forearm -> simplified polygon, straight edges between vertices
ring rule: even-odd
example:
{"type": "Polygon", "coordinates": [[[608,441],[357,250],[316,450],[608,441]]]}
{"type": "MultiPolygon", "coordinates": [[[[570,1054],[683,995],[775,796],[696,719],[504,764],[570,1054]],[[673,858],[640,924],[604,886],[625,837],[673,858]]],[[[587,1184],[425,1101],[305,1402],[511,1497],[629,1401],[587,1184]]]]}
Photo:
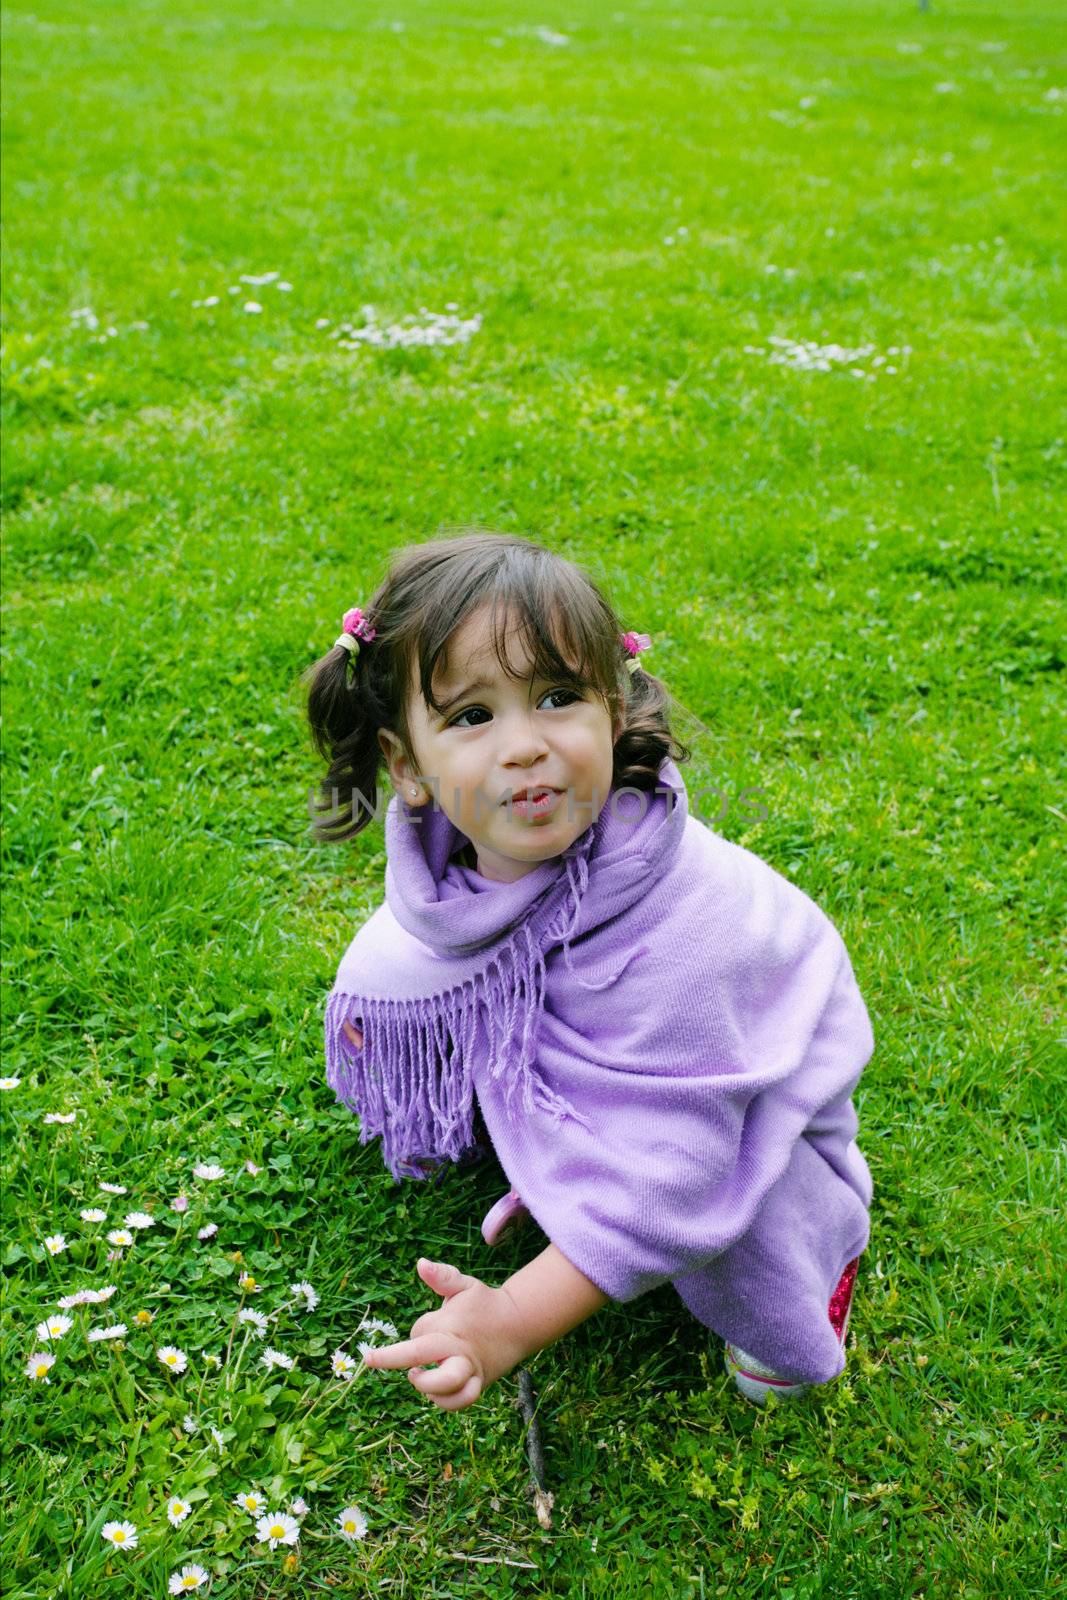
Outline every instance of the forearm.
{"type": "Polygon", "coordinates": [[[550,1244],[536,1258],[510,1277],[501,1287],[516,1308],[516,1337],[519,1347],[516,1360],[521,1360],[548,1346],[608,1303],[609,1297],[568,1260],[555,1245],[550,1244]]]}

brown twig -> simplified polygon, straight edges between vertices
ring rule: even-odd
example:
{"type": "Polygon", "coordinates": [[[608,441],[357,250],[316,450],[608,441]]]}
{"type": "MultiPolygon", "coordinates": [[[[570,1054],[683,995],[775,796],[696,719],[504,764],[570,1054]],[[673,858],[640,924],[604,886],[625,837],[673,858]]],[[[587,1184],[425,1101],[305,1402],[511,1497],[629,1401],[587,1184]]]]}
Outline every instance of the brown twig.
{"type": "Polygon", "coordinates": [[[536,1415],[536,1401],[528,1369],[521,1368],[518,1375],[518,1404],[527,1427],[526,1441],[535,1510],[539,1525],[546,1530],[552,1527],[551,1513],[554,1503],[554,1495],[547,1490],[545,1474],[543,1449],[539,1424],[536,1415]]]}

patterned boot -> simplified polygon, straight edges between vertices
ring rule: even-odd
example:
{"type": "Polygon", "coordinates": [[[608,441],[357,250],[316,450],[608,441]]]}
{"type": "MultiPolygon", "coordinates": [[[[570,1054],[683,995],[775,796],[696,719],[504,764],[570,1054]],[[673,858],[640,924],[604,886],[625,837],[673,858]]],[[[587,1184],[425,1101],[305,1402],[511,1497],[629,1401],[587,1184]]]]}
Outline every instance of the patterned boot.
{"type": "MultiPolygon", "coordinates": [[[[809,1383],[789,1380],[741,1349],[727,1342],[725,1348],[725,1365],[739,1391],[747,1398],[762,1407],[771,1391],[782,1398],[797,1398],[813,1386],[809,1383]]],[[[857,1258],[846,1266],[829,1304],[829,1319],[840,1344],[844,1346],[851,1309],[858,1262],[857,1258]]]]}

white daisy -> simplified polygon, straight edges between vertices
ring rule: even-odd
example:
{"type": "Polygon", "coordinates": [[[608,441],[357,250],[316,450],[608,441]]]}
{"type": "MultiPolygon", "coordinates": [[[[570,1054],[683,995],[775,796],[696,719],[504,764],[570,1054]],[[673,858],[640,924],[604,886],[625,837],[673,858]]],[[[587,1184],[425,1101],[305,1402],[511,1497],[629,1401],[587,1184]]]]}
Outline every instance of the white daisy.
{"type": "Polygon", "coordinates": [[[351,1506],[342,1510],[337,1517],[337,1524],[344,1538],[350,1542],[354,1542],[365,1537],[368,1527],[367,1520],[363,1512],[357,1506],[351,1506]]]}
{"type": "Polygon", "coordinates": [[[113,1229],[107,1233],[107,1241],[117,1248],[133,1246],[134,1241],[134,1234],[127,1229],[113,1229]]]}
{"type": "Polygon", "coordinates": [[[209,1222],[200,1229],[197,1236],[199,1240],[203,1241],[212,1238],[218,1231],[218,1225],[214,1223],[209,1222]]]}
{"type": "Polygon", "coordinates": [[[116,1286],[110,1284],[99,1290],[85,1288],[61,1298],[56,1302],[61,1309],[66,1310],[81,1304],[96,1304],[106,1302],[116,1291],[116,1286]]]}
{"type": "Polygon", "coordinates": [[[208,1581],[208,1574],[204,1566],[194,1563],[185,1565],[170,1575],[168,1583],[169,1593],[173,1595],[195,1591],[208,1581]]]}
{"type": "Polygon", "coordinates": [[[295,1518],[286,1513],[271,1513],[258,1518],[256,1525],[256,1530],[259,1540],[269,1542],[270,1548],[274,1549],[279,1543],[292,1545],[298,1541],[300,1529],[299,1524],[295,1518]]]}
{"type": "Polygon", "coordinates": [[[387,1337],[393,1339],[398,1337],[397,1329],[391,1322],[372,1317],[364,1317],[359,1326],[359,1330],[366,1330],[372,1332],[378,1331],[387,1337]]]}
{"type": "Polygon", "coordinates": [[[55,1112],[51,1112],[44,1115],[43,1120],[45,1124],[71,1124],[75,1121],[76,1113],[72,1112],[66,1114],[55,1112]]]}
{"type": "Polygon", "coordinates": [[[182,1426],[187,1435],[192,1436],[199,1432],[199,1426],[191,1414],[188,1414],[183,1420],[182,1426]]]}
{"type": "Polygon", "coordinates": [[[250,1308],[244,1308],[238,1312],[238,1321],[252,1326],[257,1338],[265,1337],[268,1327],[268,1320],[266,1316],[250,1308]]]}
{"type": "Polygon", "coordinates": [[[181,1373],[186,1369],[187,1361],[186,1354],[177,1347],[166,1346],[157,1348],[156,1354],[161,1363],[169,1370],[177,1374],[181,1373]]]}
{"type": "Polygon", "coordinates": [[[80,1216],[82,1220],[88,1223],[101,1223],[107,1220],[107,1211],[99,1208],[87,1208],[80,1211],[80,1216]]]}
{"type": "Polygon", "coordinates": [[[104,1191],[116,1195],[124,1195],[128,1192],[126,1186],[117,1184],[113,1184],[102,1180],[99,1184],[99,1188],[104,1191]]]}
{"type": "Polygon", "coordinates": [[[246,1160],[245,1165],[245,1171],[250,1175],[254,1176],[259,1174],[263,1169],[250,1160],[246,1160]]]}
{"type": "Polygon", "coordinates": [[[91,1329],[88,1334],[89,1342],[99,1342],[105,1340],[124,1338],[128,1332],[126,1323],[117,1323],[108,1327],[91,1329]]]}
{"type": "Polygon", "coordinates": [[[238,1508],[247,1512],[254,1516],[261,1514],[265,1503],[265,1497],[253,1490],[237,1494],[234,1503],[238,1508]]]}
{"type": "Polygon", "coordinates": [[[189,1202],[188,1197],[183,1194],[180,1194],[170,1201],[170,1208],[177,1213],[183,1213],[187,1211],[189,1207],[189,1202]]]}
{"type": "Polygon", "coordinates": [[[302,1297],[305,1303],[304,1309],[307,1313],[313,1311],[320,1302],[320,1297],[309,1282],[302,1280],[290,1285],[290,1292],[297,1297],[302,1297]]]}
{"type": "Polygon", "coordinates": [[[0,1090],[12,1090],[16,1088],[20,1085],[21,1079],[14,1076],[0,1078],[0,1090]]]}
{"type": "Polygon", "coordinates": [[[198,1163],[193,1170],[194,1176],[209,1181],[215,1181],[225,1176],[225,1171],[220,1165],[213,1163],[198,1163]]]}
{"type": "Polygon", "coordinates": [[[365,1362],[367,1356],[377,1348],[371,1341],[358,1341],[356,1347],[365,1362]]]}
{"type": "Polygon", "coordinates": [[[218,1354],[210,1353],[204,1353],[203,1358],[204,1364],[213,1368],[220,1368],[222,1363],[221,1358],[218,1354]]]}
{"type": "Polygon", "coordinates": [[[261,1363],[269,1370],[275,1367],[280,1367],[290,1371],[295,1365],[293,1358],[269,1347],[266,1347],[260,1359],[261,1363]]]}
{"type": "Polygon", "coordinates": [[[214,1442],[221,1453],[224,1449],[224,1439],[222,1434],[219,1429],[212,1424],[209,1429],[214,1442]]]}
{"type": "Polygon", "coordinates": [[[192,1592],[201,1588],[208,1580],[209,1576],[207,1570],[198,1563],[191,1563],[185,1565],[171,1574],[168,1583],[170,1595],[192,1592]]]}
{"type": "Polygon", "coordinates": [[[176,1527],[180,1525],[190,1513],[192,1508],[191,1504],[178,1496],[173,1496],[168,1501],[166,1507],[166,1513],[168,1520],[172,1526],[176,1527]]]}
{"type": "Polygon", "coordinates": [[[38,1339],[45,1341],[55,1341],[61,1338],[73,1325],[72,1319],[64,1315],[54,1315],[37,1325],[36,1331],[38,1339]]]}
{"type": "Polygon", "coordinates": [[[67,1248],[65,1237],[61,1232],[45,1237],[44,1242],[45,1249],[53,1256],[59,1254],[67,1248]]]}
{"type": "Polygon", "coordinates": [[[101,1530],[101,1536],[117,1548],[133,1548],[137,1546],[138,1539],[136,1527],[129,1521],[112,1521],[104,1524],[101,1530]]]}
{"type": "Polygon", "coordinates": [[[251,1273],[245,1271],[240,1274],[238,1281],[239,1287],[246,1293],[258,1293],[262,1291],[262,1285],[258,1284],[257,1281],[251,1273]]]}
{"type": "Polygon", "coordinates": [[[306,1501],[302,1497],[298,1497],[293,1500],[290,1509],[292,1515],[299,1517],[303,1517],[307,1515],[309,1507],[306,1501]]]}
{"type": "Polygon", "coordinates": [[[154,1219],[150,1214],[140,1211],[132,1211],[125,1217],[124,1221],[127,1228],[140,1230],[149,1228],[154,1225],[154,1219]]]}
{"type": "Polygon", "coordinates": [[[331,1364],[334,1375],[346,1380],[350,1380],[358,1369],[351,1357],[341,1350],[336,1350],[331,1359],[331,1364]]]}
{"type": "Polygon", "coordinates": [[[49,1382],[48,1373],[55,1362],[55,1357],[52,1353],[38,1351],[31,1355],[25,1369],[26,1375],[34,1381],[43,1380],[45,1384],[49,1382]]]}

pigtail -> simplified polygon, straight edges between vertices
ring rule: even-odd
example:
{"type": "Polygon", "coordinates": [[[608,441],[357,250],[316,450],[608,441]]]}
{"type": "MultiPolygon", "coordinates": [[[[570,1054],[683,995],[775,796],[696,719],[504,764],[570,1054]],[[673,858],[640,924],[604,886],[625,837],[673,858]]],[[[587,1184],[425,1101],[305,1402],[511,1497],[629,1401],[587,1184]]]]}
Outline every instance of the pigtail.
{"type": "Polygon", "coordinates": [[[339,842],[354,837],[376,818],[378,810],[377,779],[383,760],[376,729],[383,724],[374,690],[370,647],[365,645],[356,657],[339,643],[305,672],[304,679],[308,686],[307,715],[314,744],[329,766],[310,807],[313,834],[320,840],[339,842]]]}
{"type": "Polygon", "coordinates": [[[623,726],[614,748],[613,787],[654,791],[659,781],[659,771],[662,761],[668,757],[680,764],[690,759],[691,751],[672,731],[671,722],[674,700],[663,680],[639,667],[631,674],[627,672],[622,709],[623,726]]]}

